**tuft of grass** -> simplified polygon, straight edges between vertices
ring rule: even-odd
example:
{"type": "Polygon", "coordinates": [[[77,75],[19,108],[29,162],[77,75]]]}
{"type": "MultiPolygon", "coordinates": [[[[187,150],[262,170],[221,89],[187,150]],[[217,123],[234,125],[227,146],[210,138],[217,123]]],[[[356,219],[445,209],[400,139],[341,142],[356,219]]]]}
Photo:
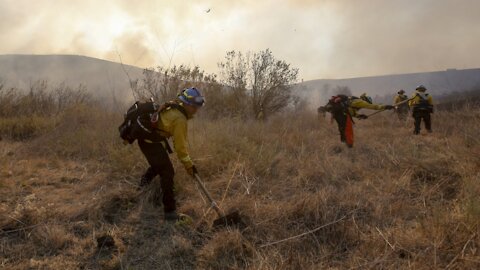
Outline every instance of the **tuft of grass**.
{"type": "Polygon", "coordinates": [[[249,241],[245,239],[239,231],[236,230],[232,231],[225,231],[217,234],[198,252],[198,259],[199,267],[206,269],[243,269],[252,267],[252,262],[255,254],[255,250],[253,246],[249,241]]]}
{"type": "Polygon", "coordinates": [[[24,141],[32,138],[37,137],[50,131],[54,129],[55,123],[55,119],[37,116],[17,116],[19,117],[0,118],[0,132],[4,137],[14,141],[24,141]]]}
{"type": "Polygon", "coordinates": [[[42,255],[51,256],[59,254],[61,252],[74,242],[73,236],[67,231],[64,226],[53,224],[49,224],[35,228],[32,234],[33,243],[35,243],[42,255]]]}

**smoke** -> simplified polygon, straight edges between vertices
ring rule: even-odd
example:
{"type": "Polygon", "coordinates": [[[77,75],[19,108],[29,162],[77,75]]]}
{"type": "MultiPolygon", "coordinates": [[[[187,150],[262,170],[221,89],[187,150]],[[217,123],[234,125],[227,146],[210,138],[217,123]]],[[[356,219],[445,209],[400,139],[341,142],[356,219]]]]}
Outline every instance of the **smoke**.
{"type": "Polygon", "coordinates": [[[216,72],[217,65],[228,50],[255,51],[270,48],[276,57],[290,63],[300,69],[300,78],[309,79],[358,77],[386,74],[430,71],[451,68],[467,68],[478,67],[480,56],[476,51],[480,44],[480,17],[476,14],[480,7],[480,1],[458,0],[387,1],[381,0],[359,1],[349,0],[286,0],[282,3],[274,0],[258,1],[254,0],[232,1],[211,0],[207,1],[123,1],[108,0],[102,1],[86,0],[82,1],[52,0],[37,1],[19,0],[5,0],[0,2],[0,53],[51,54],[78,54],[118,61],[120,55],[124,63],[142,67],[167,66],[174,64],[198,65],[208,72],[216,72]]]}
{"type": "Polygon", "coordinates": [[[460,68],[467,67],[477,67],[480,57],[475,53],[475,49],[480,43],[480,30],[477,26],[480,20],[475,11],[480,8],[480,2],[464,1],[383,1],[369,1],[369,5],[345,5],[337,7],[337,14],[341,14],[341,25],[339,31],[334,35],[335,47],[343,54],[334,54],[335,58],[329,58],[336,63],[332,76],[341,69],[348,70],[349,76],[403,73],[438,70],[454,67],[460,68]]]}

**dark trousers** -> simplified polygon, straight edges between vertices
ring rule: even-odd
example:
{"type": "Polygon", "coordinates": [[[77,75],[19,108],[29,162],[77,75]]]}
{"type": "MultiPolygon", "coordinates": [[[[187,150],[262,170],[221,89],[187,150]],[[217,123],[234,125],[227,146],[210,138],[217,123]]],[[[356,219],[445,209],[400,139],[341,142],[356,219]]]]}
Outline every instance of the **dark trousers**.
{"type": "Polygon", "coordinates": [[[163,193],[162,201],[164,206],[164,211],[167,212],[176,211],[176,204],[174,192],[174,169],[167,152],[163,145],[160,143],[147,143],[140,139],[138,142],[140,148],[142,152],[146,158],[150,166],[147,170],[143,177],[150,180],[158,175],[160,176],[161,186],[163,193]]]}
{"type": "Polygon", "coordinates": [[[397,115],[399,120],[404,121],[406,120],[409,112],[408,107],[402,106],[404,107],[399,107],[396,111],[397,115]]]}
{"type": "Polygon", "coordinates": [[[432,131],[431,126],[431,119],[430,112],[427,110],[414,110],[412,116],[413,114],[414,122],[414,134],[419,134],[421,129],[421,122],[423,118],[425,129],[429,132],[431,132],[432,131]]]}
{"type": "Polygon", "coordinates": [[[339,112],[333,114],[335,120],[336,120],[338,127],[338,128],[340,135],[341,142],[346,142],[346,137],[345,130],[347,118],[345,114],[341,112],[339,112]]]}

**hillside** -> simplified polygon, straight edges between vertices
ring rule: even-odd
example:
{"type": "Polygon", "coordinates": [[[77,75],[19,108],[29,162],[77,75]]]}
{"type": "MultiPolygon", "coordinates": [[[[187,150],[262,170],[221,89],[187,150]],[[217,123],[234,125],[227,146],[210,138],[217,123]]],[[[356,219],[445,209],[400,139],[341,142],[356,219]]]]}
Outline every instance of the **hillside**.
{"type": "MultiPolygon", "coordinates": [[[[129,80],[121,64],[109,61],[84,56],[72,55],[0,55],[0,79],[4,81],[8,86],[17,87],[23,89],[28,89],[32,82],[39,80],[46,80],[51,84],[55,85],[63,82],[70,86],[74,87],[83,84],[92,92],[106,96],[111,96],[114,91],[118,98],[129,94],[129,80]]],[[[142,69],[135,66],[123,65],[132,79],[142,78],[142,69]]]]}
{"type": "MultiPolygon", "coordinates": [[[[83,56],[71,55],[0,55],[0,79],[11,86],[27,89],[32,82],[41,79],[45,79],[54,84],[64,82],[71,86],[75,86],[81,83],[87,86],[89,90],[98,94],[102,93],[106,96],[110,96],[113,91],[119,96],[126,96],[130,95],[128,78],[119,63],[83,56]]],[[[323,101],[336,86],[346,86],[350,88],[353,94],[359,94],[366,91],[373,97],[378,96],[392,95],[399,89],[404,89],[408,92],[413,90],[418,84],[425,84],[436,96],[445,94],[455,91],[463,91],[472,89],[480,86],[480,69],[471,69],[457,70],[452,70],[422,73],[401,74],[343,79],[322,79],[307,81],[298,84],[296,88],[296,94],[305,97],[309,97],[308,100],[319,100],[323,101]],[[325,91],[327,87],[331,91],[325,91]]],[[[143,78],[141,68],[125,65],[127,71],[132,79],[143,78]]]]}
{"type": "Polygon", "coordinates": [[[417,85],[424,84],[434,96],[445,95],[454,91],[461,92],[475,89],[480,89],[480,69],[465,69],[463,70],[451,69],[445,71],[405,74],[390,75],[343,79],[323,79],[307,81],[300,83],[297,87],[302,96],[313,96],[313,100],[322,102],[333,93],[331,91],[337,87],[346,87],[350,88],[351,92],[356,95],[366,92],[373,97],[378,96],[390,96],[396,94],[397,90],[404,89],[407,93],[411,93],[417,85]]]}

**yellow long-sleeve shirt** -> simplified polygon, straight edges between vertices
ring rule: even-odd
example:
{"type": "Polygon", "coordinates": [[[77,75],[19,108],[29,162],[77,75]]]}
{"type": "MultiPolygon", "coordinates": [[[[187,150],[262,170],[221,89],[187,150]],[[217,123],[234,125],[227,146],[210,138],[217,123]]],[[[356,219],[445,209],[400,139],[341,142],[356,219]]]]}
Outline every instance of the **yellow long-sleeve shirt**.
{"type": "Polygon", "coordinates": [[[187,122],[187,117],[181,112],[177,109],[173,108],[168,108],[160,114],[161,121],[158,121],[158,129],[160,129],[160,134],[167,138],[173,137],[174,148],[177,155],[179,159],[183,164],[186,168],[190,168],[194,165],[189,155],[187,148],[188,141],[187,140],[188,129],[187,122]]]}
{"type": "Polygon", "coordinates": [[[396,95],[394,99],[394,103],[392,104],[397,104],[408,99],[408,96],[407,95],[399,94],[397,95],[396,95]]]}
{"type": "Polygon", "coordinates": [[[433,106],[433,101],[432,96],[426,93],[418,91],[416,91],[412,96],[409,102],[408,103],[410,107],[414,107],[419,104],[422,98],[426,100],[430,106],[433,106]]]}
{"type": "Polygon", "coordinates": [[[385,105],[371,104],[359,98],[358,99],[354,99],[350,101],[349,110],[350,115],[353,117],[357,116],[357,112],[362,108],[374,110],[383,110],[385,109],[385,105]]]}

